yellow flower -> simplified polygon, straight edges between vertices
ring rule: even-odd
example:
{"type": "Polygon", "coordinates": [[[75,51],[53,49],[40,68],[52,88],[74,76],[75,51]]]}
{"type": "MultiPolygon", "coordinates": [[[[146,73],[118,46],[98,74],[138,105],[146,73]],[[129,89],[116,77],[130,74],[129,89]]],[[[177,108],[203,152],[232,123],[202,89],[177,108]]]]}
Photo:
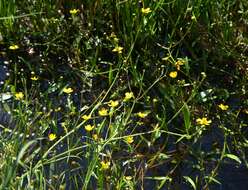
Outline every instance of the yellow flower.
{"type": "Polygon", "coordinates": [[[72,14],[73,15],[78,13],[79,11],[79,9],[72,9],[71,11],[70,9],[70,14],[72,14]]]}
{"type": "Polygon", "coordinates": [[[73,92],[73,89],[69,87],[70,88],[66,88],[66,86],[63,90],[63,92],[69,94],[73,92]]]}
{"type": "Polygon", "coordinates": [[[82,119],[87,120],[89,120],[91,117],[91,115],[84,115],[83,114],[82,119]]]}
{"type": "Polygon", "coordinates": [[[120,55],[122,53],[123,47],[118,46],[116,47],[111,51],[114,52],[118,52],[120,55]]]}
{"type": "Polygon", "coordinates": [[[146,112],[139,112],[137,113],[138,117],[143,118],[148,117],[146,116],[150,113],[146,112]]]}
{"type": "Polygon", "coordinates": [[[85,126],[85,130],[89,132],[93,130],[94,129],[94,125],[91,125],[89,124],[85,126]]]}
{"type": "Polygon", "coordinates": [[[36,81],[38,80],[38,77],[36,76],[34,76],[30,78],[31,80],[36,81]]]}
{"type": "Polygon", "coordinates": [[[108,161],[101,161],[101,168],[102,170],[106,170],[109,169],[110,166],[110,162],[108,161]]]}
{"type": "Polygon", "coordinates": [[[209,125],[213,122],[211,120],[207,120],[207,118],[205,117],[201,118],[199,118],[196,120],[197,124],[205,126],[209,125]]]}
{"type": "Polygon", "coordinates": [[[118,100],[115,101],[111,100],[110,100],[108,104],[108,106],[113,107],[113,108],[118,106],[119,104],[118,100]]]}
{"type": "Polygon", "coordinates": [[[24,98],[24,96],[23,92],[17,92],[19,93],[15,93],[15,98],[16,100],[20,100],[24,98]]]}
{"type": "Polygon", "coordinates": [[[104,108],[103,108],[97,112],[100,114],[98,115],[103,116],[107,116],[108,114],[108,110],[104,108]]]}
{"type": "Polygon", "coordinates": [[[151,12],[151,10],[148,6],[148,8],[142,8],[141,11],[143,14],[147,14],[151,12]]]}
{"type": "Polygon", "coordinates": [[[169,73],[169,76],[172,78],[176,78],[177,76],[177,71],[173,71],[169,73]]]}
{"type": "Polygon", "coordinates": [[[19,46],[17,45],[13,45],[9,46],[10,51],[11,50],[14,50],[19,49],[19,46]]]}
{"type": "Polygon", "coordinates": [[[176,63],[176,65],[180,65],[181,66],[185,64],[185,60],[184,60],[181,58],[179,58],[176,63]]]}
{"type": "Polygon", "coordinates": [[[128,144],[132,144],[134,141],[133,136],[129,136],[125,138],[125,139],[128,144]]]}
{"type": "Polygon", "coordinates": [[[99,138],[97,134],[93,134],[92,136],[95,141],[97,141],[99,138]]]}
{"type": "Polygon", "coordinates": [[[134,96],[133,92],[126,92],[125,95],[124,101],[127,101],[131,99],[132,98],[134,98],[134,96]]]}
{"type": "Polygon", "coordinates": [[[220,104],[218,106],[221,110],[225,110],[224,111],[228,109],[230,107],[228,105],[220,104]]]}
{"type": "Polygon", "coordinates": [[[158,101],[158,99],[157,98],[153,98],[153,103],[159,102],[158,101]]]}
{"type": "Polygon", "coordinates": [[[180,66],[184,65],[185,64],[185,60],[181,59],[178,59],[176,63],[175,64],[175,65],[178,71],[179,69],[180,71],[180,66]]]}
{"type": "Polygon", "coordinates": [[[139,121],[135,123],[140,126],[145,124],[143,123],[145,122],[139,121]]]}
{"type": "Polygon", "coordinates": [[[131,181],[132,180],[132,176],[124,176],[124,177],[127,181],[131,181]]]}
{"type": "Polygon", "coordinates": [[[61,111],[62,108],[60,107],[57,108],[56,107],[54,111],[57,112],[61,111]]]}
{"type": "Polygon", "coordinates": [[[49,140],[52,141],[56,139],[57,138],[56,134],[52,133],[51,132],[48,136],[49,140]]]}

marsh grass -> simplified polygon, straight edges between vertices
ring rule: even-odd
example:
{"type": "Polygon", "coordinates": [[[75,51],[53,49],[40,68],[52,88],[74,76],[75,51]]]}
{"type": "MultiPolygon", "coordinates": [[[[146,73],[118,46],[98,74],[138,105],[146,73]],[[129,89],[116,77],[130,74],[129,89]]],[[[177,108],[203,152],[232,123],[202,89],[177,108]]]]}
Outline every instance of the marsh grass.
{"type": "Polygon", "coordinates": [[[223,166],[247,167],[247,121],[248,105],[247,98],[247,25],[248,3],[244,0],[238,1],[182,0],[168,1],[161,0],[155,1],[74,1],[8,1],[0,0],[0,35],[1,65],[5,65],[11,74],[1,87],[1,93],[11,93],[12,98],[2,103],[5,110],[9,111],[16,122],[13,129],[6,124],[0,129],[0,189],[176,189],[215,189],[228,182],[219,173],[223,166]]]}

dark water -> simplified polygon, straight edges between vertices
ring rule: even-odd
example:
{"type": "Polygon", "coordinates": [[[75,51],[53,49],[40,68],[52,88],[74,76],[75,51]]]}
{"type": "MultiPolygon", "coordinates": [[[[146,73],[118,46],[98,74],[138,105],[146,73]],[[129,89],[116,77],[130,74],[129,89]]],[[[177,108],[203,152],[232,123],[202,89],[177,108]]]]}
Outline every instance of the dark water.
{"type": "MultiPolygon", "coordinates": [[[[248,188],[248,169],[244,166],[242,166],[238,167],[237,165],[233,164],[223,164],[219,170],[218,175],[216,178],[221,184],[219,184],[213,183],[213,184],[209,186],[209,190],[247,190],[248,188]]],[[[183,180],[181,180],[177,182],[170,186],[170,189],[177,190],[190,190],[192,189],[190,185],[183,180]]],[[[144,186],[143,186],[145,190],[151,189],[155,189],[157,188],[159,183],[154,180],[150,180],[150,179],[144,181],[144,186]]],[[[147,172],[147,176],[151,177],[153,176],[153,172],[147,172]]],[[[168,185],[164,185],[161,190],[166,190],[168,189],[168,185]]],[[[193,178],[196,176],[192,176],[188,175],[193,178]]],[[[163,177],[162,175],[159,176],[163,177]]],[[[202,189],[202,187],[199,188],[202,189]]]]}
{"type": "MultiPolygon", "coordinates": [[[[8,75],[8,71],[7,66],[2,63],[1,65],[0,63],[0,85],[3,85],[5,80],[6,80],[9,74],[8,75]]],[[[0,62],[1,64],[1,59],[0,62]]]]}
{"type": "Polygon", "coordinates": [[[247,190],[248,188],[248,169],[244,166],[243,165],[239,167],[234,164],[223,164],[223,165],[219,171],[219,180],[222,184],[213,188],[213,190],[247,190]]]}

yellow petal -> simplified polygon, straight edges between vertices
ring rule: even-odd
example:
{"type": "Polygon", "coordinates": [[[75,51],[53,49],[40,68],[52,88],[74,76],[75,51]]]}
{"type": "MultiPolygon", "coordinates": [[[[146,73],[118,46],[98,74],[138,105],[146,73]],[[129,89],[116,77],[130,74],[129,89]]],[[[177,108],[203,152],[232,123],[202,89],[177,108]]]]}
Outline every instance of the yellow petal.
{"type": "Polygon", "coordinates": [[[177,71],[173,71],[169,73],[169,76],[172,78],[176,78],[177,76],[177,71]]]}

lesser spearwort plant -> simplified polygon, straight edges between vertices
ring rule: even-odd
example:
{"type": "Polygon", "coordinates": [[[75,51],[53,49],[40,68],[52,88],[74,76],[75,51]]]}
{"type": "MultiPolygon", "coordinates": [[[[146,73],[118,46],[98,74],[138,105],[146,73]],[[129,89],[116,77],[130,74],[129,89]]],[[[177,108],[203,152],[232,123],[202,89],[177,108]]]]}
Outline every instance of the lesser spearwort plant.
{"type": "Polygon", "coordinates": [[[0,4],[0,83],[1,97],[0,118],[0,189],[169,189],[213,189],[229,183],[224,176],[223,168],[239,167],[248,168],[246,149],[248,138],[246,117],[248,113],[247,88],[248,71],[247,54],[247,14],[248,4],[246,0],[234,1],[187,0],[163,1],[137,0],[125,1],[66,1],[9,1],[3,0],[0,4]]]}

